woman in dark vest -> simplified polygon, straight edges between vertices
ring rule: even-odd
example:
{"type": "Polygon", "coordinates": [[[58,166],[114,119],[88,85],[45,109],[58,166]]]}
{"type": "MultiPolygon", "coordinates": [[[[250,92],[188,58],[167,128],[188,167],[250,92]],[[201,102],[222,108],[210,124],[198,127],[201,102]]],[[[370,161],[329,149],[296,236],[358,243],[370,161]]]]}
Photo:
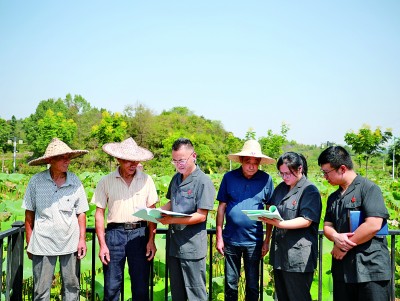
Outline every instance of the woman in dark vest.
{"type": "Polygon", "coordinates": [[[269,204],[276,206],[283,220],[263,218],[261,220],[270,225],[267,229],[267,236],[270,237],[272,231],[272,241],[270,249],[270,263],[273,267],[274,278],[276,295],[279,301],[311,301],[310,291],[314,271],[317,265],[318,243],[318,227],[320,220],[322,207],[320,194],[317,188],[307,178],[307,163],[305,157],[295,152],[287,152],[280,157],[277,162],[278,175],[282,177],[282,181],[275,189],[269,204]]]}

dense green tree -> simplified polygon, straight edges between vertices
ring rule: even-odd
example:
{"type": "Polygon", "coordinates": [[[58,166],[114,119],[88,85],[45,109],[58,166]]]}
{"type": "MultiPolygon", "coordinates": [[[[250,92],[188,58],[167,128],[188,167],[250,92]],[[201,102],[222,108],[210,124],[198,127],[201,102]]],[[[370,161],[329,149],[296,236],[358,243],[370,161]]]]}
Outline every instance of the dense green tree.
{"type": "Polygon", "coordinates": [[[0,146],[3,152],[7,151],[8,147],[9,149],[9,144],[7,144],[7,141],[11,138],[12,134],[12,129],[10,125],[8,124],[6,120],[0,118],[0,146]]]}
{"type": "Polygon", "coordinates": [[[193,111],[189,110],[189,108],[181,106],[177,106],[179,107],[174,107],[169,110],[164,110],[162,114],[167,115],[171,114],[175,114],[183,116],[187,116],[189,117],[194,115],[193,111]]]}
{"type": "Polygon", "coordinates": [[[238,152],[240,151],[243,145],[243,143],[241,139],[237,137],[236,138],[232,132],[227,132],[224,138],[224,148],[226,153],[228,154],[238,152]]]}
{"type": "Polygon", "coordinates": [[[154,129],[155,118],[155,114],[149,109],[142,104],[138,103],[135,107],[131,105],[125,107],[124,112],[128,125],[127,131],[131,137],[133,137],[138,144],[144,147],[148,147],[151,145],[151,141],[157,133],[154,129]]]}
{"type": "Polygon", "coordinates": [[[102,111],[102,118],[99,123],[92,127],[91,135],[96,138],[101,146],[106,143],[113,142],[119,142],[127,138],[127,124],[123,117],[120,113],[111,114],[106,111],[102,111]]]}
{"type": "Polygon", "coordinates": [[[368,125],[364,125],[358,132],[354,132],[346,133],[344,137],[345,142],[352,147],[352,150],[360,157],[365,160],[365,170],[367,176],[368,168],[368,162],[370,158],[375,156],[382,152],[384,148],[383,145],[392,137],[392,133],[390,128],[383,132],[379,127],[372,131],[368,125]]]}
{"type": "Polygon", "coordinates": [[[113,159],[109,156],[105,155],[101,150],[101,148],[105,143],[114,142],[120,142],[128,137],[127,130],[128,125],[123,115],[119,113],[112,114],[107,111],[102,111],[102,118],[99,123],[93,126],[91,132],[91,138],[94,138],[97,142],[97,147],[94,151],[97,157],[97,162],[96,160],[95,166],[102,168],[108,165],[111,172],[113,165],[112,166],[113,159]]]}
{"type": "MultiPolygon", "coordinates": [[[[223,151],[220,155],[219,153],[217,160],[220,161],[227,160],[227,155],[233,153],[239,152],[242,148],[243,146],[243,141],[240,139],[234,136],[235,135],[231,132],[227,132],[225,136],[223,142],[223,151]]],[[[229,165],[229,170],[232,170],[234,167],[232,162],[230,160],[229,165]]]]}
{"type": "MultiPolygon", "coordinates": [[[[22,154],[29,155],[26,151],[28,147],[35,149],[35,155],[41,155],[46,145],[53,135],[61,136],[49,124],[54,125],[68,123],[72,119],[79,130],[67,137],[58,137],[65,140],[71,138],[70,146],[74,148],[87,149],[91,152],[87,155],[75,161],[88,170],[99,170],[108,171],[109,164],[109,158],[102,150],[101,146],[105,143],[113,141],[120,141],[131,135],[138,144],[151,150],[156,158],[144,163],[146,170],[156,174],[170,174],[174,173],[174,167],[171,163],[171,145],[178,137],[188,137],[195,145],[198,156],[197,164],[207,173],[224,173],[230,168],[236,168],[239,164],[230,164],[227,155],[241,150],[244,141],[248,139],[256,139],[256,132],[250,128],[243,140],[226,131],[220,121],[212,120],[197,115],[187,107],[179,106],[157,114],[142,104],[138,103],[134,106],[126,106],[123,114],[113,114],[104,109],[93,108],[81,95],[75,95],[67,94],[64,99],[49,99],[40,102],[34,113],[24,120],[17,120],[13,118],[8,122],[15,136],[24,140],[24,144],[19,146],[22,154]],[[53,118],[46,115],[49,109],[54,113],[53,118]],[[56,116],[61,116],[61,120],[57,120],[56,116]]],[[[283,124],[280,133],[274,133],[269,129],[265,136],[258,138],[264,153],[276,159],[282,152],[291,150],[303,153],[306,157],[311,167],[318,170],[315,157],[320,153],[321,149],[305,145],[301,145],[294,141],[287,141],[288,126],[283,124]]],[[[357,154],[362,160],[367,159],[366,154],[373,157],[375,152],[362,152],[357,154]]],[[[362,138],[356,137],[353,152],[359,148],[356,140],[362,138]]],[[[391,164],[391,149],[389,148],[389,157],[386,163],[391,164]]],[[[385,132],[381,133],[383,142],[387,137],[385,132]]],[[[376,164],[377,160],[369,160],[370,164],[376,164]]],[[[397,151],[396,147],[396,167],[398,166],[397,151]]],[[[383,161],[381,157],[380,162],[381,171],[383,161]]],[[[349,141],[354,137],[349,134],[349,141]]],[[[6,153],[7,161],[10,154],[6,153]]],[[[3,132],[5,127],[0,125],[3,132]]],[[[12,148],[12,145],[5,144],[12,148]]]]}
{"type": "Polygon", "coordinates": [[[386,164],[393,167],[393,153],[394,155],[394,173],[397,178],[399,173],[400,172],[398,172],[400,164],[400,138],[394,138],[394,139],[393,143],[389,146],[386,162],[386,164]]]}
{"type": "Polygon", "coordinates": [[[283,152],[283,147],[287,142],[287,134],[289,130],[289,126],[283,122],[281,126],[281,130],[280,134],[274,134],[271,129],[267,131],[267,136],[265,137],[261,137],[259,140],[263,153],[271,157],[271,158],[278,159],[278,158],[283,152]]]}
{"type": "Polygon", "coordinates": [[[91,138],[91,133],[92,129],[102,118],[102,111],[96,108],[91,108],[90,110],[76,116],[73,120],[77,123],[78,131],[76,137],[75,144],[81,148],[87,145],[90,149],[98,146],[97,140],[91,138]]]}
{"type": "Polygon", "coordinates": [[[145,163],[153,169],[156,173],[160,172],[164,174],[173,172],[174,168],[170,163],[171,157],[171,148],[174,141],[182,136],[190,139],[194,143],[198,157],[197,164],[206,172],[218,172],[225,171],[228,167],[228,162],[226,155],[230,149],[228,147],[225,142],[229,134],[224,129],[220,122],[209,120],[201,116],[196,115],[186,107],[175,107],[171,109],[163,111],[160,115],[155,116],[149,131],[147,133],[151,138],[148,143],[149,149],[155,154],[155,159],[145,163]]]}
{"type": "Polygon", "coordinates": [[[71,116],[75,116],[76,115],[85,113],[91,110],[91,106],[89,102],[84,99],[81,95],[76,95],[72,98],[71,94],[67,94],[65,98],[64,103],[68,109],[71,116]]]}
{"type": "Polygon", "coordinates": [[[48,144],[50,143],[51,139],[56,137],[71,146],[76,134],[77,126],[75,122],[71,119],[65,118],[64,114],[60,112],[56,113],[49,109],[43,118],[38,120],[37,127],[37,139],[31,143],[32,150],[35,157],[43,154],[48,144]]]}
{"type": "MultiPolygon", "coordinates": [[[[32,145],[36,144],[37,140],[43,139],[39,136],[39,128],[38,123],[40,119],[44,119],[48,110],[50,110],[56,114],[60,113],[65,117],[63,118],[68,118],[69,114],[68,109],[63,100],[60,98],[56,100],[52,99],[44,100],[40,102],[36,109],[35,113],[31,115],[23,121],[23,129],[25,133],[26,137],[26,141],[28,145],[32,145]]],[[[34,152],[38,151],[34,146],[34,152]]]]}
{"type": "Polygon", "coordinates": [[[11,131],[11,135],[16,136],[17,134],[17,126],[18,122],[15,116],[13,115],[11,118],[10,123],[9,121],[11,131]]]}
{"type": "Polygon", "coordinates": [[[255,140],[256,138],[256,133],[253,128],[249,128],[247,132],[246,133],[245,137],[245,141],[250,140],[255,140]]]}
{"type": "Polygon", "coordinates": [[[56,100],[51,98],[51,99],[41,101],[38,105],[37,107],[34,115],[36,120],[42,119],[47,113],[48,110],[51,110],[56,113],[61,113],[66,117],[68,117],[68,108],[65,104],[63,100],[59,98],[56,100]]]}

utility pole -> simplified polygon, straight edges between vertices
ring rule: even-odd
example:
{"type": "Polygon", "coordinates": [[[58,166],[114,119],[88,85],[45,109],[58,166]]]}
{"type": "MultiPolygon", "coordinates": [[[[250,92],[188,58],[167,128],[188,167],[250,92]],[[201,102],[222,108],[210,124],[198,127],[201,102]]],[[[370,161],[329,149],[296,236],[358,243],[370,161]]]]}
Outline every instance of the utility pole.
{"type": "Polygon", "coordinates": [[[395,176],[395,153],[396,143],[396,139],[397,138],[393,137],[393,149],[392,156],[393,154],[392,161],[392,179],[394,182],[395,176]]]}
{"type": "Polygon", "coordinates": [[[16,148],[17,143],[16,141],[17,137],[15,136],[14,135],[13,146],[14,147],[13,154],[13,173],[15,173],[16,169],[16,151],[17,153],[16,148]]]}
{"type": "MultiPolygon", "coordinates": [[[[16,164],[17,148],[17,141],[18,137],[16,136],[14,136],[12,141],[10,138],[7,143],[10,144],[12,143],[13,145],[13,173],[17,172],[16,171],[16,164]]],[[[21,144],[23,143],[22,140],[19,140],[19,144],[21,144]]]]}

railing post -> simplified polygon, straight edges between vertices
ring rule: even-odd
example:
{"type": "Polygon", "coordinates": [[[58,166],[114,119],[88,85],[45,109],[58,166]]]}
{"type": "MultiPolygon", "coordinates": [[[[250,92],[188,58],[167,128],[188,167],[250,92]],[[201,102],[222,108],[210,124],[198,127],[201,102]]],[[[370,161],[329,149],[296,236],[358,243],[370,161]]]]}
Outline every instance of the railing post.
{"type": "MultiPolygon", "coordinates": [[[[7,245],[6,254],[5,258],[7,259],[4,263],[6,266],[5,287],[0,283],[0,291],[5,293],[0,295],[0,301],[4,298],[7,301],[21,301],[24,293],[22,290],[23,278],[24,240],[24,236],[25,230],[23,222],[15,222],[12,226],[12,228],[5,231],[0,231],[0,258],[3,258],[3,246],[7,245]],[[4,239],[8,240],[4,244],[4,239]]],[[[390,287],[391,289],[390,300],[394,301],[396,295],[395,286],[396,254],[396,236],[400,234],[400,230],[389,230],[391,250],[391,280],[390,287]]],[[[323,300],[322,292],[323,270],[322,261],[324,236],[322,230],[319,230],[318,253],[318,301],[323,300]]],[[[95,266],[96,254],[96,241],[95,230],[92,228],[87,228],[87,233],[92,233],[92,268],[91,291],[91,296],[90,300],[96,300],[95,280],[96,272],[95,266]]],[[[165,274],[165,300],[168,300],[168,289],[169,285],[168,280],[168,257],[169,243],[168,229],[160,229],[157,234],[161,234],[166,235],[165,274]]],[[[208,229],[207,232],[210,237],[210,263],[209,276],[210,296],[212,296],[212,278],[214,270],[212,266],[212,246],[215,233],[215,229],[208,229]]],[[[260,278],[260,286],[262,289],[263,283],[263,260],[260,266],[261,267],[260,278]]],[[[260,288],[260,299],[261,301],[263,292],[260,288]]],[[[0,261],[0,267],[3,267],[3,261],[0,261]]],[[[25,292],[25,294],[33,294],[33,292],[25,292]]],[[[149,289],[154,292],[154,288],[149,289]]]]}
{"type": "MultiPolygon", "coordinates": [[[[0,269],[2,275],[3,267],[3,239],[1,239],[0,242],[0,269]]],[[[2,294],[1,292],[3,292],[3,281],[2,277],[0,277],[0,301],[2,300],[2,294]]]]}
{"type": "Polygon", "coordinates": [[[213,251],[213,233],[210,233],[209,250],[209,286],[208,299],[211,301],[212,301],[212,295],[213,291],[212,286],[212,277],[213,273],[212,269],[213,257],[212,259],[213,251]]]}
{"type": "Polygon", "coordinates": [[[259,269],[260,269],[259,275],[260,273],[259,280],[259,294],[260,292],[259,300],[262,301],[263,301],[263,294],[264,296],[263,290],[264,268],[264,257],[262,257],[260,261],[260,265],[259,269]]]}
{"type": "Polygon", "coordinates": [[[396,244],[395,246],[396,240],[396,235],[392,233],[391,236],[391,277],[391,300],[394,301],[395,299],[395,262],[396,264],[395,258],[396,244]]]}
{"type": "Polygon", "coordinates": [[[318,301],[322,301],[322,274],[323,276],[322,269],[322,265],[323,259],[322,261],[323,251],[323,232],[321,231],[320,230],[318,236],[319,240],[318,257],[318,301]]]}
{"type": "Polygon", "coordinates": [[[153,258],[150,263],[150,274],[149,285],[150,283],[149,293],[150,301],[153,301],[154,299],[153,295],[154,291],[154,258],[153,258]]]}
{"type": "Polygon", "coordinates": [[[170,238],[169,233],[170,235],[169,229],[167,230],[166,239],[166,243],[165,262],[165,284],[164,289],[165,287],[164,296],[165,300],[168,300],[168,290],[169,286],[168,285],[169,271],[168,262],[169,252],[170,238]]]}
{"type": "Polygon", "coordinates": [[[95,301],[96,300],[95,283],[96,271],[95,267],[96,255],[96,234],[95,229],[92,233],[92,254],[91,278],[91,295],[90,299],[91,301],[95,301]]]}
{"type": "Polygon", "coordinates": [[[6,293],[5,295],[6,301],[18,301],[22,300],[23,269],[24,242],[24,232],[22,229],[25,223],[21,221],[18,221],[12,224],[12,228],[19,228],[18,233],[12,235],[8,238],[7,257],[6,287],[6,293]]]}

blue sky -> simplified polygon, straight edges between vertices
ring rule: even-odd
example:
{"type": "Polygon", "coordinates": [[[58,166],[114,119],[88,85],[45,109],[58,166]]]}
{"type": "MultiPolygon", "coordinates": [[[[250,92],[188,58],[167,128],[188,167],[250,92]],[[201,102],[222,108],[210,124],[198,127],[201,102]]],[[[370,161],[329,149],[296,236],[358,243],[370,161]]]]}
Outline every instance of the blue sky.
{"type": "Polygon", "coordinates": [[[290,126],[288,138],[304,144],[317,144],[328,141],[343,143],[344,134],[368,124],[373,130],[379,125],[382,129],[391,128],[397,137],[400,132],[400,0],[368,1],[191,1],[93,1],[0,1],[0,118],[10,119],[13,114],[18,118],[25,118],[34,112],[39,102],[51,98],[64,98],[67,93],[80,94],[95,107],[108,109],[113,112],[122,112],[125,106],[141,103],[158,114],[175,106],[185,106],[208,119],[221,121],[226,129],[242,139],[249,128],[253,128],[258,137],[266,135],[268,130],[279,133],[283,121],[290,126]]]}

